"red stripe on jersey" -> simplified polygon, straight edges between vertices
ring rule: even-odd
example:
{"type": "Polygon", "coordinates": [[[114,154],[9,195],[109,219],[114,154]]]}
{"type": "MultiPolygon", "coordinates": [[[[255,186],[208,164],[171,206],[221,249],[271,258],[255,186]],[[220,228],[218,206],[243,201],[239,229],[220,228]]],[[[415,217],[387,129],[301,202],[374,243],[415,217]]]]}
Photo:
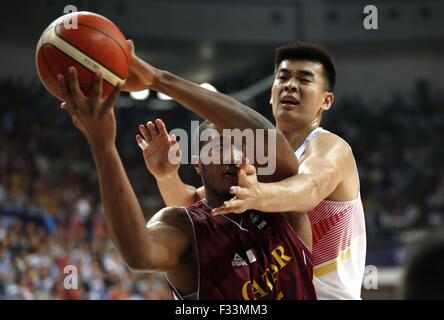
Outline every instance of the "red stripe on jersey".
{"type": "Polygon", "coordinates": [[[361,235],[365,234],[365,225],[364,214],[361,199],[359,198],[351,201],[340,202],[325,200],[308,213],[312,225],[313,237],[313,262],[315,266],[332,259],[336,258],[340,253],[351,245],[352,240],[361,235]]]}

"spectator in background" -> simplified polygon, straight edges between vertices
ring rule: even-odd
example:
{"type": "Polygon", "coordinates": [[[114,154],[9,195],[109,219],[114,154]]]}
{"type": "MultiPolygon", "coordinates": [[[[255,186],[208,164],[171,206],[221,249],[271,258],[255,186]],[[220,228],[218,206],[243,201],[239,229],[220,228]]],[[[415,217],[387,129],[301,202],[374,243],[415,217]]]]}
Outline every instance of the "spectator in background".
{"type": "MultiPolygon", "coordinates": [[[[41,217],[48,212],[56,226],[46,227],[41,239],[46,244],[42,251],[51,259],[50,277],[55,280],[50,299],[67,299],[67,293],[63,286],[63,267],[71,263],[69,253],[86,241],[91,255],[97,257],[98,270],[104,278],[103,285],[99,279],[87,288],[82,298],[89,299],[94,289],[94,299],[105,299],[111,287],[109,272],[99,265],[107,251],[112,255],[115,250],[109,240],[95,189],[97,183],[91,169],[90,153],[85,152],[82,138],[71,124],[68,116],[53,109],[56,103],[39,83],[0,80],[0,245],[5,249],[0,264],[8,272],[0,276],[0,299],[11,298],[13,293],[7,288],[18,288],[26,271],[32,244],[25,231],[27,222],[41,226],[41,217]],[[92,223],[91,236],[85,240],[72,230],[76,216],[76,201],[85,198],[90,200],[92,223]]],[[[345,96],[337,100],[335,112],[325,114],[325,126],[347,139],[354,150],[360,171],[363,200],[366,214],[369,248],[375,243],[386,246],[416,242],[428,232],[444,229],[444,135],[435,132],[441,132],[444,124],[444,98],[423,82],[411,85],[414,90],[408,95],[395,93],[386,101],[367,102],[355,96],[345,96]]],[[[134,102],[131,108],[117,109],[117,115],[124,131],[119,132],[118,146],[134,147],[132,152],[124,154],[124,162],[131,166],[130,178],[135,177],[136,194],[144,195],[144,212],[153,213],[162,207],[162,201],[155,189],[148,189],[155,181],[148,175],[133,138],[140,118],[154,118],[161,113],[147,109],[147,102],[134,102]],[[144,174],[146,179],[136,179],[144,174]]],[[[138,275],[132,282],[137,284],[134,298],[159,299],[162,291],[169,298],[169,289],[161,289],[166,283],[162,276],[138,275]]],[[[180,108],[176,108],[162,113],[171,128],[177,127],[189,115],[180,108]]],[[[268,91],[254,98],[254,104],[264,114],[272,115],[268,103],[270,97],[268,91]]],[[[236,91],[245,88],[232,79],[229,90],[220,85],[221,92],[236,91]]],[[[183,168],[187,181],[193,181],[194,171],[183,168]]],[[[270,71],[265,65],[264,75],[270,71]]],[[[45,272],[38,272],[39,277],[43,277],[45,272]]]]}
{"type": "Polygon", "coordinates": [[[170,299],[170,291],[162,277],[157,275],[148,277],[143,274],[134,274],[126,267],[116,249],[110,242],[108,237],[104,238],[93,236],[88,240],[83,233],[77,234],[68,232],[64,225],[58,225],[56,230],[51,234],[46,233],[42,224],[36,225],[35,222],[14,216],[6,216],[0,215],[0,228],[5,235],[0,241],[0,299],[170,299]],[[67,265],[75,265],[78,269],[79,281],[77,290],[66,290],[63,285],[64,281],[63,269],[67,265]]]}

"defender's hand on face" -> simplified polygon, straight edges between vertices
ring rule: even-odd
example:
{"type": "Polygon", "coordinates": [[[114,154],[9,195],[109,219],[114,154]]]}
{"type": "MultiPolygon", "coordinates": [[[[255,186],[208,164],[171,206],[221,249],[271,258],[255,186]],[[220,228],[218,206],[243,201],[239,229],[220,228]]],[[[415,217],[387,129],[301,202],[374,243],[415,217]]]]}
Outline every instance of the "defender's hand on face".
{"type": "Polygon", "coordinates": [[[130,92],[140,91],[151,88],[152,85],[155,79],[156,71],[157,69],[152,66],[141,59],[135,54],[135,48],[133,43],[131,40],[127,40],[132,52],[132,60],[130,68],[130,73],[128,78],[124,84],[122,90],[130,92]]]}
{"type": "Polygon", "coordinates": [[[238,173],[238,186],[232,186],[229,192],[235,196],[231,200],[224,202],[224,205],[218,208],[213,209],[212,214],[217,215],[233,213],[239,214],[252,209],[261,211],[261,200],[264,195],[263,184],[258,182],[256,170],[254,166],[249,164],[247,159],[243,158],[241,168],[238,173]]]}
{"type": "Polygon", "coordinates": [[[121,91],[121,84],[118,84],[106,100],[101,100],[102,92],[102,75],[98,72],[94,81],[92,93],[90,97],[85,96],[80,88],[76,68],[70,67],[67,82],[62,75],[58,75],[58,83],[61,94],[64,101],[60,107],[66,109],[70,115],[75,126],[80,130],[87,140],[91,147],[96,148],[105,148],[114,144],[116,133],[116,124],[113,107],[121,91]]]}
{"type": "Polygon", "coordinates": [[[136,140],[143,153],[144,158],[147,168],[156,179],[168,178],[172,175],[176,175],[180,165],[180,149],[175,136],[169,136],[165,125],[162,120],[156,118],[155,125],[150,121],[148,122],[146,127],[143,125],[138,126],[143,138],[139,135],[136,136],[136,140]]]}

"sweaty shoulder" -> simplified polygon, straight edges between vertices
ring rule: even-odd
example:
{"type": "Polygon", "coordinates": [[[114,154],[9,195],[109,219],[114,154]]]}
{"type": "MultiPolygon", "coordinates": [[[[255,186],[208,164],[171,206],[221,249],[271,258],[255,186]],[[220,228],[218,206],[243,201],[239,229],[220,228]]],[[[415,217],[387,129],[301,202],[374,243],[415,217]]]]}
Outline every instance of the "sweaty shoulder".
{"type": "Polygon", "coordinates": [[[347,161],[348,160],[354,161],[354,157],[350,145],[343,139],[337,135],[333,133],[329,132],[323,132],[312,139],[308,145],[301,159],[301,163],[310,156],[315,155],[331,157],[337,160],[347,161]]]}
{"type": "Polygon", "coordinates": [[[310,141],[300,161],[300,168],[299,173],[323,175],[326,181],[332,181],[331,187],[333,188],[329,193],[327,199],[335,201],[347,201],[355,199],[359,191],[359,177],[355,161],[352,150],[347,142],[337,135],[329,132],[325,132],[318,135],[310,141]]]}
{"type": "Polygon", "coordinates": [[[188,234],[192,234],[192,227],[185,209],[184,207],[166,207],[157,212],[149,221],[146,226],[158,223],[163,223],[177,228],[188,234]]]}
{"type": "Polygon", "coordinates": [[[194,237],[191,224],[184,208],[178,207],[168,207],[161,210],[153,216],[147,224],[147,228],[150,229],[150,235],[152,246],[151,255],[151,259],[156,262],[156,267],[152,270],[166,272],[171,281],[178,287],[186,291],[193,291],[195,286],[193,270],[195,265],[195,254],[193,250],[194,237]],[[189,281],[180,281],[180,275],[183,279],[183,274],[190,274],[189,281]]]}

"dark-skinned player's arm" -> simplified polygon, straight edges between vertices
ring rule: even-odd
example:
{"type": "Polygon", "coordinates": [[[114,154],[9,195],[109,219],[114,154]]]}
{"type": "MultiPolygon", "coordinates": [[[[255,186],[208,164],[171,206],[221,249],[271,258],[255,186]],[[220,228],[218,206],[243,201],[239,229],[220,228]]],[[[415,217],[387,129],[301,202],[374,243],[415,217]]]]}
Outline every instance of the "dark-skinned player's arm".
{"type": "MultiPolygon", "coordinates": [[[[265,139],[264,151],[275,157],[276,169],[273,174],[259,176],[258,179],[263,182],[275,182],[298,174],[298,162],[290,145],[283,134],[270,122],[256,111],[225,95],[207,90],[197,85],[168,72],[159,70],[137,57],[133,51],[131,74],[126,90],[132,91],[132,85],[137,84],[137,89],[153,89],[169,96],[190,110],[213,123],[217,127],[221,129],[257,129],[276,130],[276,141],[274,150],[267,149],[269,142],[265,139]]],[[[292,212],[286,216],[298,235],[311,247],[311,228],[306,213],[292,212]]],[[[256,170],[253,165],[243,163],[238,175],[246,177],[248,170],[256,170]]],[[[177,185],[171,184],[170,188],[177,189],[177,185]]]]}
{"type": "MultiPolygon", "coordinates": [[[[269,121],[257,112],[232,98],[223,94],[217,92],[213,92],[169,72],[157,69],[135,55],[132,43],[131,43],[133,54],[130,77],[123,89],[128,91],[144,89],[152,89],[167,95],[185,107],[211,122],[217,127],[221,129],[253,129],[255,135],[256,129],[275,130],[276,134],[276,142],[274,150],[267,150],[268,142],[266,133],[264,136],[264,151],[275,157],[276,171],[272,174],[259,176],[259,180],[266,182],[278,181],[296,174],[298,170],[298,163],[290,145],[283,134],[269,121]]],[[[249,160],[253,163],[257,162],[253,159],[249,160]]]]}
{"type": "Polygon", "coordinates": [[[126,174],[115,144],[116,130],[116,122],[113,107],[122,87],[118,86],[106,100],[101,100],[102,88],[102,76],[97,73],[92,93],[89,98],[83,94],[80,88],[75,68],[71,67],[67,81],[60,74],[58,78],[60,91],[64,100],[62,107],[68,111],[75,125],[85,137],[90,147],[95,163],[99,180],[101,198],[103,205],[106,223],[112,239],[126,262],[132,269],[150,271],[168,271],[175,267],[182,256],[188,251],[190,239],[184,225],[172,222],[170,216],[178,214],[178,208],[167,208],[159,213],[146,225],[142,210],[126,174]]]}
{"type": "MultiPolygon", "coordinates": [[[[138,145],[142,149],[146,165],[149,170],[156,178],[159,189],[165,202],[169,205],[186,206],[190,205],[195,201],[204,198],[204,187],[197,189],[182,182],[178,174],[179,162],[171,163],[168,158],[169,153],[172,153],[179,158],[180,152],[177,142],[174,136],[169,136],[164,123],[161,119],[156,119],[155,123],[158,129],[158,131],[152,122],[148,122],[147,127],[143,126],[139,128],[143,137],[139,135],[136,137],[138,145]],[[163,189],[162,183],[166,181],[163,189]]],[[[307,246],[310,249],[312,245],[312,236],[307,214],[290,212],[285,214],[287,218],[294,230],[307,246]]],[[[256,171],[255,167],[246,163],[246,159],[244,157],[239,174],[239,182],[244,184],[244,181],[252,182],[253,178],[255,183],[251,183],[252,186],[258,185],[256,171]]],[[[232,204],[236,204],[244,199],[238,199],[230,201],[226,201],[223,206],[218,209],[223,210],[232,204]]],[[[236,208],[240,207],[237,204],[236,208]]]]}
{"type": "Polygon", "coordinates": [[[164,123],[161,119],[156,119],[155,125],[150,121],[146,125],[140,125],[139,128],[141,134],[136,136],[136,140],[138,145],[142,151],[146,167],[155,178],[160,192],[166,206],[188,206],[199,200],[198,195],[198,190],[193,186],[183,183],[179,176],[178,171],[180,164],[180,149],[175,136],[168,134],[167,129],[164,123]],[[178,161],[170,161],[169,155],[172,155],[178,161]]]}

